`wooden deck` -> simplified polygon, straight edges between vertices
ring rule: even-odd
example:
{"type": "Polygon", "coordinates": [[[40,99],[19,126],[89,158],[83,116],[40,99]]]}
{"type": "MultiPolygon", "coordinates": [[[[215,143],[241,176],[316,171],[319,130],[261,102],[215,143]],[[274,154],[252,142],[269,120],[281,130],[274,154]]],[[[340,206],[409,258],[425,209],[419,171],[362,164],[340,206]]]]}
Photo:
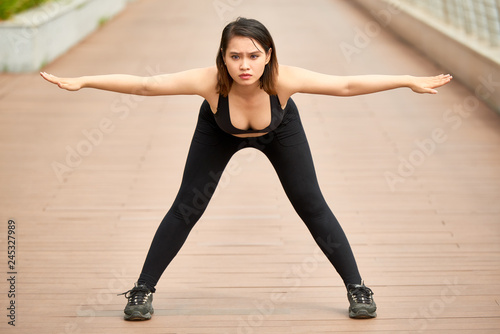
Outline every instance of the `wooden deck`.
{"type": "MultiPolygon", "coordinates": [[[[72,93],[56,89],[34,74],[16,75],[0,74],[0,153],[2,278],[0,282],[1,333],[220,333],[500,333],[500,117],[456,81],[440,90],[437,96],[424,96],[401,90],[351,98],[300,95],[295,97],[311,145],[322,190],[347,233],[366,284],[374,290],[379,318],[360,321],[348,319],[346,294],[340,278],[324,258],[289,203],[268,161],[256,151],[246,150],[235,156],[209,209],[193,231],[184,248],[165,273],[154,296],[156,316],[149,322],[133,323],[121,320],[125,299],[115,295],[131,288],[139,273],[154,231],[176,195],[201,99],[196,97],[165,97],[141,98],[90,90],[72,93]],[[16,224],[15,327],[8,325],[9,289],[7,235],[9,218],[16,224]]],[[[267,25],[274,37],[280,62],[334,74],[438,74],[444,70],[383,30],[361,43],[355,29],[365,30],[373,20],[347,1],[183,1],[137,0],[129,8],[44,70],[62,76],[111,73],[152,74],[213,65],[222,27],[237,15],[257,18],[267,25]],[[358,52],[345,56],[340,45],[356,46],[358,52]],[[213,4],[225,4],[218,13],[213,4]]]]}

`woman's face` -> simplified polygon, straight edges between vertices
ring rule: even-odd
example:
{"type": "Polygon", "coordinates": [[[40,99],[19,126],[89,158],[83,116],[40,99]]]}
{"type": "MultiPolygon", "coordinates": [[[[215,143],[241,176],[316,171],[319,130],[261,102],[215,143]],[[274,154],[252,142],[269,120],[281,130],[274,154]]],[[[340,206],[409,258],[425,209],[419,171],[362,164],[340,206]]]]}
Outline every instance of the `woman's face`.
{"type": "Polygon", "coordinates": [[[235,36],[229,42],[224,58],[228,71],[235,83],[244,86],[251,86],[256,84],[260,84],[259,80],[263,74],[266,65],[270,60],[272,49],[266,54],[263,47],[257,42],[247,37],[235,36]]]}

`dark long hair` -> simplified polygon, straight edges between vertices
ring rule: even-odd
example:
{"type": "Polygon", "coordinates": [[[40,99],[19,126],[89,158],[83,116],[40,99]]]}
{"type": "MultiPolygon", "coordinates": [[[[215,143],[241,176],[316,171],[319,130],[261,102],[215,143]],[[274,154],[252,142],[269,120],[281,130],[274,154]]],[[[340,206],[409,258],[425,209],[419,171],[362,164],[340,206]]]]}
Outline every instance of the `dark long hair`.
{"type": "Polygon", "coordinates": [[[240,17],[228,24],[223,30],[220,44],[216,60],[216,64],[218,71],[217,93],[227,97],[233,82],[233,80],[229,74],[224,62],[224,55],[230,40],[236,36],[247,37],[259,43],[264,48],[266,55],[272,49],[270,61],[265,67],[264,72],[260,79],[260,88],[264,89],[269,95],[276,95],[276,78],[278,71],[278,65],[275,45],[270,33],[264,25],[255,19],[248,19],[240,17]]]}

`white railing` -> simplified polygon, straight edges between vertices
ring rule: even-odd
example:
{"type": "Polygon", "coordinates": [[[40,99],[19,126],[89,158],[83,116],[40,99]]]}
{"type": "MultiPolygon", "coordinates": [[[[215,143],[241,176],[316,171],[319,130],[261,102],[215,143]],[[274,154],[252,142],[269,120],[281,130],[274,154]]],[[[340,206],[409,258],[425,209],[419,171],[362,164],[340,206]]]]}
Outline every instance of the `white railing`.
{"type": "Polygon", "coordinates": [[[398,2],[415,7],[422,11],[439,19],[447,24],[451,25],[458,29],[492,47],[500,47],[500,0],[399,0],[398,2]]]}

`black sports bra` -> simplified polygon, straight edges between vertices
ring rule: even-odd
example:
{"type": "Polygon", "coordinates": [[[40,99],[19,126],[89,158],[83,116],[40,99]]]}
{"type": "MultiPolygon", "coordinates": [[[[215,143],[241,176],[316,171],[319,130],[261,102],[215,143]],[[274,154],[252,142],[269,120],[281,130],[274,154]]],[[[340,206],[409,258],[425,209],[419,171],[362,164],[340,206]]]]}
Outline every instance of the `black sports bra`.
{"type": "Polygon", "coordinates": [[[285,112],[282,108],[279,100],[276,95],[270,95],[271,113],[271,120],[270,124],[266,128],[258,130],[254,129],[249,129],[245,130],[239,129],[233,126],[231,122],[230,117],[228,101],[228,96],[224,97],[221,95],[219,95],[217,111],[214,115],[216,122],[221,129],[226,132],[233,135],[244,134],[267,133],[272,131],[276,129],[281,123],[283,119],[285,112]]]}

